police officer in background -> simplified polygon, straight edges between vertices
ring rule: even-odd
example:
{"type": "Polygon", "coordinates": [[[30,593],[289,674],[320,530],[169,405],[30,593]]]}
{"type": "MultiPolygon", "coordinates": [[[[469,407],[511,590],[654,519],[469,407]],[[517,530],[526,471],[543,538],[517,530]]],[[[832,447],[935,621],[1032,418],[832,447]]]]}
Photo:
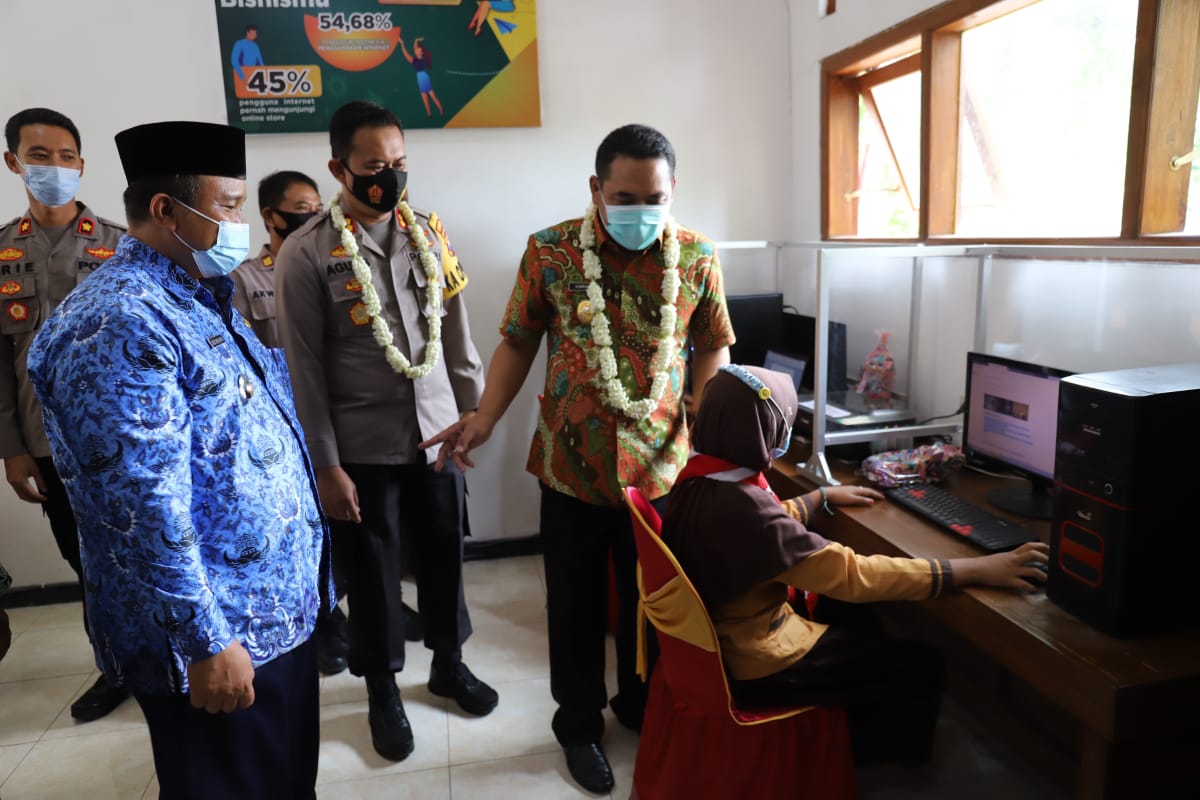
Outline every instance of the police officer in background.
{"type": "Polygon", "coordinates": [[[279,328],[325,512],[333,519],[362,525],[349,536],[350,671],[367,679],[372,744],[380,755],[399,762],[413,752],[413,737],[393,675],[405,665],[401,580],[408,567],[402,554],[405,536],[411,543],[426,644],[434,653],[428,687],[433,694],[453,698],[464,711],[481,716],[493,711],[498,693],[474,676],[462,661],[461,645],[472,631],[463,598],[462,565],[465,488],[460,470],[437,472],[417,443],[475,409],[483,387],[483,368],[470,336],[465,304],[460,293],[466,281],[438,216],[414,211],[403,201],[408,163],[402,126],[393,113],[373,103],[356,101],[337,109],[330,122],[330,171],[342,188],[329,209],[285,241],[277,257],[276,298],[279,328]]]}
{"type": "Polygon", "coordinates": [[[274,268],[276,255],[287,236],[303,227],[308,221],[318,215],[322,207],[317,185],[313,179],[298,171],[278,171],[262,179],[258,188],[258,204],[269,238],[258,256],[246,260],[231,276],[235,282],[234,305],[248,322],[262,343],[271,348],[281,347],[277,333],[274,286],[274,268]]]}
{"type": "MultiPolygon", "coordinates": [[[[84,168],[79,131],[70,118],[47,108],[29,108],[10,117],[5,127],[5,166],[24,181],[29,210],[0,229],[0,456],[4,461],[6,479],[21,500],[42,505],[61,554],[83,584],[76,523],[62,482],[55,470],[42,422],[42,410],[26,371],[27,354],[35,332],[70,291],[113,254],[124,227],[99,217],[75,197],[84,168]]],[[[111,686],[103,675],[71,707],[71,716],[80,721],[96,720],[114,710],[128,695],[127,691],[111,686]]]]}

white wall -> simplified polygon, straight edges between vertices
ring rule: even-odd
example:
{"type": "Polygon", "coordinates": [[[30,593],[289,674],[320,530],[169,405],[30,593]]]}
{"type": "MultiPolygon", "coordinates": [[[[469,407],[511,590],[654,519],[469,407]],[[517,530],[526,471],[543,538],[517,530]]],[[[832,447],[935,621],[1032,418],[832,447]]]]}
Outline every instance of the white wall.
{"type": "MultiPolygon", "coordinates": [[[[466,295],[478,348],[487,360],[498,340],[497,326],[527,234],[583,211],[595,148],[609,130],[632,120],[658,126],[672,139],[679,157],[676,216],[715,239],[781,239],[791,234],[791,108],[786,0],[742,0],[734,6],[720,0],[612,0],[602,3],[544,0],[537,4],[543,127],[527,129],[412,131],[408,137],[413,201],[441,213],[472,281],[466,295]]],[[[73,0],[4,0],[0,74],[6,75],[2,117],[34,104],[64,111],[80,126],[87,165],[80,196],[102,215],[121,219],[120,193],[124,183],[111,137],[133,124],[166,119],[225,120],[213,2],[202,0],[113,0],[86,4],[73,0]]],[[[543,376],[540,364],[490,443],[480,452],[471,482],[471,520],[477,537],[528,535],[536,530],[538,493],[524,466],[534,421],[534,400],[543,376]]],[[[39,514],[0,488],[0,557],[20,586],[71,579],[39,514]]],[[[314,175],[327,197],[334,185],[323,167],[328,158],[327,138],[320,134],[250,136],[247,155],[251,182],[277,168],[299,169],[314,175]]],[[[6,216],[19,214],[26,202],[18,179],[0,173],[0,207],[6,216]]],[[[753,287],[753,279],[735,272],[744,259],[730,258],[729,285],[753,287]]]]}

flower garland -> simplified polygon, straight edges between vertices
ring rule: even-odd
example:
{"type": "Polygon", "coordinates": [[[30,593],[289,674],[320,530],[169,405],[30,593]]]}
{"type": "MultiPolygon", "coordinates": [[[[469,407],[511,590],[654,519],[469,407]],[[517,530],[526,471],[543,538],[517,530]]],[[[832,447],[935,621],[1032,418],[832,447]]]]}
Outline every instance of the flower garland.
{"type": "Polygon", "coordinates": [[[339,201],[341,196],[340,192],[332,199],[330,207],[332,223],[340,230],[341,245],[351,258],[354,275],[362,287],[363,302],[370,319],[374,339],[384,351],[388,363],[395,372],[411,379],[426,377],[437,364],[441,353],[441,321],[442,293],[439,278],[440,268],[430,249],[428,240],[422,228],[418,225],[411,207],[402,199],[396,205],[407,227],[410,240],[416,249],[427,279],[426,294],[432,312],[428,318],[428,338],[423,363],[414,367],[401,351],[393,345],[393,333],[381,314],[381,304],[372,280],[370,268],[360,254],[358,243],[348,225],[339,201]]]}
{"type": "Polygon", "coordinates": [[[584,274],[588,281],[587,300],[580,304],[580,320],[591,324],[592,341],[597,354],[599,371],[594,380],[606,405],[611,409],[633,419],[644,419],[652,413],[665,394],[669,379],[669,369],[678,352],[674,334],[677,319],[676,302],[681,282],[679,269],[680,249],[675,219],[668,217],[665,227],[664,254],[664,270],[661,289],[663,300],[661,308],[657,349],[650,366],[651,385],[647,398],[632,401],[619,378],[609,322],[604,312],[605,304],[600,282],[604,270],[595,249],[595,222],[596,207],[593,203],[586,211],[580,233],[584,274]]]}

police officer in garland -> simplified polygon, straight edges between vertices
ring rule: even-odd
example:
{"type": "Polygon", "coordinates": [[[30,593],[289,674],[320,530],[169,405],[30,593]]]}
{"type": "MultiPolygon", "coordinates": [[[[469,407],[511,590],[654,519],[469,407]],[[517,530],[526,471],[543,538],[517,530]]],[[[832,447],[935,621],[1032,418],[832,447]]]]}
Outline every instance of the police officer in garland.
{"type": "Polygon", "coordinates": [[[401,586],[404,538],[411,540],[426,644],[433,652],[429,691],[455,700],[466,713],[482,716],[496,708],[498,693],[471,673],[462,660],[461,646],[472,631],[463,598],[462,565],[465,495],[463,476],[456,468],[437,472],[417,443],[475,410],[483,388],[483,367],[471,339],[462,290],[467,283],[438,215],[415,212],[403,200],[408,170],[402,124],[389,110],[360,100],[338,108],[330,121],[331,173],[343,189],[330,208],[285,241],[277,256],[275,283],[278,324],[325,513],[334,520],[360,525],[333,535],[349,543],[350,671],[367,679],[372,744],[380,755],[399,762],[413,752],[413,735],[393,676],[405,663],[401,586]]]}
{"type": "MultiPolygon", "coordinates": [[[[41,504],[61,554],[83,583],[76,523],[63,484],[55,470],[42,422],[42,410],[26,371],[27,354],[35,333],[67,294],[113,254],[125,227],[99,217],[75,197],[84,168],[79,131],[70,118],[47,108],[30,108],[11,116],[5,127],[5,166],[24,181],[29,206],[25,213],[0,228],[0,456],[4,461],[6,479],[21,500],[41,504]]],[[[127,691],[111,686],[104,675],[70,707],[73,718],[82,721],[96,720],[114,710],[128,695],[127,691]]]]}
{"type": "MultiPolygon", "coordinates": [[[[269,239],[257,256],[246,260],[231,275],[235,285],[233,303],[263,344],[270,348],[282,348],[277,328],[274,283],[275,279],[275,260],[285,239],[302,228],[323,210],[317,184],[310,176],[298,171],[284,170],[270,174],[261,180],[258,187],[258,205],[269,239]]],[[[322,611],[317,624],[317,660],[319,671],[326,675],[338,674],[346,669],[349,643],[347,620],[339,604],[330,613],[322,611]]],[[[338,534],[335,539],[334,570],[340,600],[346,593],[348,578],[343,565],[351,556],[342,545],[348,537],[355,535],[348,524],[332,519],[338,534]]],[[[407,641],[421,641],[423,637],[422,623],[418,612],[403,603],[401,609],[404,620],[407,641]]],[[[412,550],[406,540],[403,550],[406,555],[412,550]]]]}

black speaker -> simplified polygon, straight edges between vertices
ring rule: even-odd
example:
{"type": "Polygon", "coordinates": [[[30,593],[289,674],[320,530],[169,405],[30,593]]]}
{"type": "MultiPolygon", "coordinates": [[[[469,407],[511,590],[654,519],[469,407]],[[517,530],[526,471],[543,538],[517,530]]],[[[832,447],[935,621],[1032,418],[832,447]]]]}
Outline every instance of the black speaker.
{"type": "Polygon", "coordinates": [[[1183,364],[1074,375],[1062,379],[1060,386],[1055,480],[1057,487],[1047,591],[1050,600],[1102,631],[1121,637],[1197,625],[1200,602],[1192,584],[1200,552],[1200,526],[1189,493],[1196,491],[1200,472],[1193,451],[1200,438],[1200,364],[1183,364]]]}

